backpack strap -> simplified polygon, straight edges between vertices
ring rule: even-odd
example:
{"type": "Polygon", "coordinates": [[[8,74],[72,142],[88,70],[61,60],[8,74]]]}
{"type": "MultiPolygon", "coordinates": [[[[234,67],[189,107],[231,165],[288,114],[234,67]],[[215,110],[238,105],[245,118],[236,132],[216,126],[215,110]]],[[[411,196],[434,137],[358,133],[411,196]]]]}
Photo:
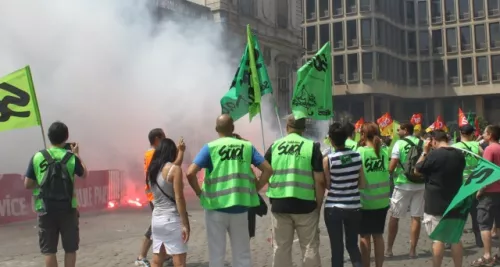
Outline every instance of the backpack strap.
{"type": "MultiPolygon", "coordinates": [[[[416,146],[416,144],[409,139],[407,138],[403,138],[402,140],[406,141],[408,143],[412,146],[416,146]]],[[[419,145],[421,144],[422,140],[420,140],[419,145]]]]}
{"type": "Polygon", "coordinates": [[[40,151],[39,151],[47,162],[49,164],[51,164],[55,162],[55,161],[48,151],[49,150],[45,149],[40,151]]]}
{"type": "Polygon", "coordinates": [[[472,149],[468,146],[464,143],[466,142],[461,141],[460,143],[462,143],[468,151],[472,152],[472,149]]]}
{"type": "Polygon", "coordinates": [[[74,154],[70,152],[66,152],[66,153],[62,159],[61,162],[63,164],[67,164],[68,162],[74,154]]]}

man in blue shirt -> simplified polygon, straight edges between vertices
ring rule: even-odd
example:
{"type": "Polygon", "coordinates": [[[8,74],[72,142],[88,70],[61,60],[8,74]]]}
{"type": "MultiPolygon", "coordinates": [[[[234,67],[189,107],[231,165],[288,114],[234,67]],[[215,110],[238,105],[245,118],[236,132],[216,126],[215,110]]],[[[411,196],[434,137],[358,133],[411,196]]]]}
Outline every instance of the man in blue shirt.
{"type": "MultiPolygon", "coordinates": [[[[225,255],[226,251],[226,231],[230,236],[232,252],[232,266],[239,267],[251,267],[250,239],[247,231],[248,227],[248,208],[244,206],[233,206],[222,209],[212,210],[206,210],[205,215],[209,255],[209,267],[219,267],[224,266],[225,255]]],[[[197,177],[197,173],[202,169],[206,169],[210,174],[214,168],[213,162],[208,144],[206,144],[197,155],[188,170],[187,175],[188,181],[198,197],[202,192],[197,177]]],[[[252,145],[252,153],[251,162],[246,162],[243,164],[252,164],[262,171],[261,177],[255,181],[257,192],[267,184],[272,173],[272,169],[270,165],[256,149],[252,145]]],[[[234,125],[232,118],[228,114],[223,114],[217,118],[216,125],[216,130],[220,138],[233,137],[234,125]]],[[[233,179],[241,179],[241,177],[234,177],[233,179]]]]}

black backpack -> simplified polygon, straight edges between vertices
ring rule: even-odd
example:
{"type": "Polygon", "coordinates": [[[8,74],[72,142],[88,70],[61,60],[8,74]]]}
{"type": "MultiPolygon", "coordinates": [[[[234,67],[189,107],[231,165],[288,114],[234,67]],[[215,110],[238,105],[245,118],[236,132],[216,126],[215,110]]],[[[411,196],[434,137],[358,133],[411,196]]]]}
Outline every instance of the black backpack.
{"type": "Polygon", "coordinates": [[[43,201],[46,213],[51,212],[67,211],[72,209],[72,200],[74,188],[73,181],[66,164],[73,155],[71,152],[66,152],[61,161],[57,161],[45,150],[39,151],[47,162],[47,167],[45,171],[44,176],[39,186],[39,198],[43,201]]]}
{"type": "Polygon", "coordinates": [[[403,173],[407,180],[413,183],[424,183],[425,181],[423,177],[419,175],[415,174],[415,166],[422,153],[423,149],[423,141],[420,139],[417,145],[407,138],[403,138],[402,140],[406,141],[410,146],[407,156],[406,161],[403,163],[399,162],[399,163],[403,170],[403,173]]]}

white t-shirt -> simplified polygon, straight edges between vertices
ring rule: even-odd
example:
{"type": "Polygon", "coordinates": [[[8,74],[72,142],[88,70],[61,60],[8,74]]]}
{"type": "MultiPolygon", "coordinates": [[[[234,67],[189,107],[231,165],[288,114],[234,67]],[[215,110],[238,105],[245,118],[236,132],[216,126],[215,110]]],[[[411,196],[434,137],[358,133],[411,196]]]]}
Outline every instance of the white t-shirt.
{"type": "MultiPolygon", "coordinates": [[[[396,183],[395,188],[402,190],[411,191],[425,190],[425,184],[420,184],[409,183],[405,184],[397,184],[396,183]]],[[[399,161],[401,148],[407,144],[408,143],[404,140],[398,140],[395,144],[392,151],[391,155],[391,159],[398,159],[399,161]]],[[[398,162],[398,165],[396,169],[396,171],[402,169],[401,168],[401,167],[398,162]]],[[[397,174],[395,171],[394,178],[395,179],[397,179],[397,174]]]]}

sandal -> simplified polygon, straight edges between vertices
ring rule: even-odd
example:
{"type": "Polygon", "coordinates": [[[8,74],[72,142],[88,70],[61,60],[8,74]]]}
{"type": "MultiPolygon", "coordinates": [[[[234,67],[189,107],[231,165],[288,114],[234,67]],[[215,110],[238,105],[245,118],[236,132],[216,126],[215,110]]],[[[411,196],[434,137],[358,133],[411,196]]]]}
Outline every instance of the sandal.
{"type": "Polygon", "coordinates": [[[393,257],[393,253],[391,252],[385,252],[384,255],[386,258],[389,258],[393,257]]]}
{"type": "Polygon", "coordinates": [[[500,264],[500,256],[499,258],[498,254],[497,254],[493,256],[493,260],[495,264],[500,264]]]}
{"type": "Polygon", "coordinates": [[[482,257],[476,260],[471,263],[471,266],[476,267],[490,267],[494,265],[495,261],[493,258],[487,259],[483,256],[482,257]]]}

